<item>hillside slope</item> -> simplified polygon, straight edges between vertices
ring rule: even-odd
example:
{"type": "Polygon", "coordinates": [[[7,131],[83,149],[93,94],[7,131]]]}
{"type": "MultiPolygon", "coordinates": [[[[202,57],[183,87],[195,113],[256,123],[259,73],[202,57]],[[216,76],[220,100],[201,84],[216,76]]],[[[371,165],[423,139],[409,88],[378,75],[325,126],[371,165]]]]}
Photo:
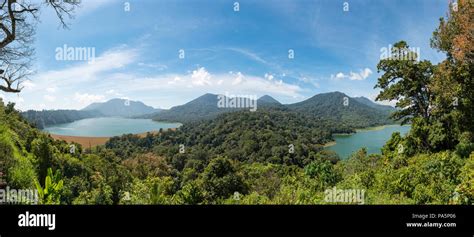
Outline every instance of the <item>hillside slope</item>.
{"type": "Polygon", "coordinates": [[[384,110],[379,109],[376,105],[372,106],[359,102],[359,99],[352,98],[341,92],[330,92],[316,95],[304,101],[286,106],[291,110],[303,114],[319,118],[332,120],[342,126],[350,126],[348,127],[358,128],[374,126],[385,124],[394,123],[389,118],[390,112],[384,109],[384,110]]]}

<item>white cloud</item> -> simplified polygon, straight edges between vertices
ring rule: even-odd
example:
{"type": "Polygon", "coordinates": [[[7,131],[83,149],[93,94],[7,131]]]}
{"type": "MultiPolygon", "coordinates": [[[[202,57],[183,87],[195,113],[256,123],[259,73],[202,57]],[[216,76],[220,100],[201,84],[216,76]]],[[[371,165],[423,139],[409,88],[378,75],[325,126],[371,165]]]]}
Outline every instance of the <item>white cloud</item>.
{"type": "Polygon", "coordinates": [[[22,81],[21,86],[23,86],[25,90],[32,89],[36,86],[36,84],[29,80],[27,80],[23,82],[22,81]]]}
{"type": "Polygon", "coordinates": [[[269,94],[283,98],[304,98],[301,94],[304,90],[297,85],[285,83],[283,80],[268,80],[267,78],[249,75],[245,75],[240,72],[212,74],[202,67],[187,74],[175,74],[163,75],[152,77],[132,77],[132,80],[123,80],[119,83],[124,87],[126,87],[128,92],[142,95],[147,94],[159,95],[168,98],[175,98],[167,101],[160,100],[159,98],[154,96],[149,98],[159,100],[160,106],[167,108],[187,102],[205,93],[209,93],[222,94],[226,92],[233,94],[262,95],[269,94]]]}
{"type": "Polygon", "coordinates": [[[57,86],[69,86],[86,81],[92,81],[102,79],[99,74],[106,72],[122,68],[131,63],[137,58],[137,50],[127,49],[123,47],[119,47],[105,52],[94,60],[96,61],[92,63],[82,62],[74,66],[59,70],[52,70],[38,75],[33,79],[39,85],[45,85],[44,87],[53,84],[57,86]]]}
{"type": "Polygon", "coordinates": [[[376,96],[377,98],[378,92],[377,94],[373,94],[369,95],[370,98],[373,102],[384,105],[388,105],[394,107],[395,107],[397,102],[399,101],[397,100],[393,100],[389,101],[389,100],[376,101],[376,96]]]}
{"type": "Polygon", "coordinates": [[[267,65],[269,65],[269,63],[258,55],[257,54],[246,49],[236,48],[227,48],[225,49],[230,50],[244,55],[257,62],[267,65]]]}
{"type": "Polygon", "coordinates": [[[365,79],[372,74],[372,71],[368,68],[366,68],[362,70],[361,69],[359,73],[353,73],[351,70],[349,79],[352,80],[363,80],[365,79]]]}
{"type": "Polygon", "coordinates": [[[18,97],[12,101],[16,102],[14,103],[20,104],[24,102],[25,101],[23,97],[18,97]]]}
{"type": "Polygon", "coordinates": [[[181,81],[182,79],[178,76],[177,76],[172,79],[174,80],[168,81],[168,84],[175,84],[181,81]]]}
{"type": "Polygon", "coordinates": [[[166,70],[168,67],[166,65],[157,63],[157,64],[150,63],[146,63],[140,62],[142,63],[138,63],[139,66],[152,68],[157,70],[159,71],[166,70]]]}
{"type": "Polygon", "coordinates": [[[45,89],[47,90],[46,91],[50,93],[55,93],[57,91],[57,87],[49,87],[45,89]]]}
{"type": "Polygon", "coordinates": [[[342,79],[346,76],[341,72],[340,72],[336,74],[336,79],[342,79]]]}
{"type": "Polygon", "coordinates": [[[193,85],[202,86],[207,85],[211,85],[211,75],[204,67],[200,67],[199,69],[193,71],[191,76],[193,85]]]}
{"type": "Polygon", "coordinates": [[[331,75],[331,79],[334,79],[339,80],[347,78],[351,80],[364,80],[370,76],[373,72],[368,68],[364,68],[359,71],[359,73],[355,73],[351,71],[349,74],[345,74],[341,72],[340,72],[335,75],[331,75]]]}
{"type": "Polygon", "coordinates": [[[123,96],[123,94],[118,92],[119,91],[117,91],[113,89],[110,89],[105,92],[106,95],[117,96],[123,96]]]}
{"type": "Polygon", "coordinates": [[[119,47],[107,51],[97,57],[94,63],[80,62],[71,66],[61,69],[46,71],[33,77],[27,86],[36,88],[26,94],[25,100],[28,101],[23,109],[40,108],[39,103],[46,104],[47,109],[79,109],[92,103],[106,100],[112,96],[117,97],[132,96],[151,105],[166,108],[184,103],[205,93],[221,94],[227,92],[237,94],[246,94],[259,95],[270,94],[284,99],[303,98],[301,94],[304,90],[297,85],[286,83],[282,80],[275,80],[274,76],[268,73],[264,76],[245,75],[241,72],[211,74],[205,67],[200,67],[190,72],[180,74],[178,73],[157,74],[149,76],[145,76],[123,69],[128,66],[134,65],[139,58],[139,51],[125,47],[119,47]],[[52,103],[48,102],[53,100],[53,92],[56,100],[52,103]],[[46,90],[50,96],[45,97],[46,90]],[[118,93],[127,91],[125,95],[118,93]]]}
{"type": "Polygon", "coordinates": [[[44,95],[44,97],[43,97],[46,101],[51,102],[52,102],[56,101],[56,97],[51,95],[44,95]]]}
{"type": "Polygon", "coordinates": [[[86,106],[92,103],[97,102],[103,102],[105,99],[106,98],[102,95],[97,95],[85,93],[81,94],[76,92],[74,96],[74,100],[80,104],[77,106],[86,106]]]}
{"type": "MultiPolygon", "coordinates": [[[[239,71],[236,75],[236,77],[232,83],[232,85],[238,85],[242,83],[244,78],[243,74],[240,72],[239,71]]],[[[219,82],[218,83],[219,85],[219,82]]]]}
{"type": "Polygon", "coordinates": [[[299,80],[297,81],[302,81],[302,82],[310,84],[316,88],[320,88],[320,84],[317,81],[319,80],[315,78],[311,76],[312,77],[302,76],[301,76],[297,78],[299,80]]]}
{"type": "Polygon", "coordinates": [[[270,81],[273,80],[274,76],[268,73],[265,73],[264,78],[270,81]]]}

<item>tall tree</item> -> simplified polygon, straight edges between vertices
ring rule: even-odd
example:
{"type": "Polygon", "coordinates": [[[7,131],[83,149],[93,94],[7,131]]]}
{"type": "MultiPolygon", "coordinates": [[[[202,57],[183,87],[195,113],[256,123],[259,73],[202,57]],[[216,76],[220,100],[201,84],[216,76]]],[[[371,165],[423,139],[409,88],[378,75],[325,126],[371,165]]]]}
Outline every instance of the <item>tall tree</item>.
{"type": "Polygon", "coordinates": [[[382,90],[376,98],[376,100],[384,100],[397,101],[396,107],[400,109],[392,114],[392,118],[398,120],[402,120],[402,123],[407,123],[414,117],[420,117],[428,120],[430,116],[430,102],[432,95],[429,87],[429,83],[432,77],[434,68],[432,64],[426,60],[420,61],[415,51],[411,49],[405,41],[400,41],[394,45],[389,56],[381,60],[377,66],[378,71],[384,71],[384,74],[379,78],[375,88],[381,88],[382,90]]]}
{"type": "Polygon", "coordinates": [[[439,68],[436,72],[433,89],[438,95],[436,106],[440,113],[459,113],[459,117],[456,122],[460,127],[461,131],[467,131],[472,133],[474,130],[474,95],[474,81],[472,76],[474,72],[474,2],[467,0],[459,0],[455,3],[451,4],[446,18],[440,18],[440,23],[437,29],[433,32],[433,36],[431,40],[431,46],[440,51],[446,53],[447,58],[439,64],[439,68]]]}

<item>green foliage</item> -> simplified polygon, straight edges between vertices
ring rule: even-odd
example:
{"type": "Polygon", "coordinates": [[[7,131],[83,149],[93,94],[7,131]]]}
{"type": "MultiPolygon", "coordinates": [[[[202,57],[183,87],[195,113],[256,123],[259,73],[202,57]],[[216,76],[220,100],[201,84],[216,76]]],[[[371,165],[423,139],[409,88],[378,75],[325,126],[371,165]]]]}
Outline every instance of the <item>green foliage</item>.
{"type": "Polygon", "coordinates": [[[35,156],[37,160],[38,164],[38,169],[39,181],[40,179],[42,185],[44,185],[43,180],[45,180],[47,173],[48,168],[52,167],[52,163],[53,155],[51,149],[50,141],[46,138],[45,137],[41,137],[34,140],[33,139],[32,146],[32,152],[35,156]]]}
{"type": "Polygon", "coordinates": [[[471,141],[474,141],[473,136],[473,134],[469,132],[464,132],[460,137],[460,142],[456,145],[455,149],[457,154],[461,157],[466,158],[473,152],[474,152],[474,142],[471,141]]]}
{"type": "Polygon", "coordinates": [[[61,178],[61,174],[59,170],[56,170],[56,171],[53,176],[53,172],[51,168],[47,168],[47,176],[45,177],[44,188],[43,188],[39,182],[35,182],[37,191],[38,191],[39,200],[39,204],[60,204],[61,192],[61,191],[63,187],[63,181],[61,178]]]}
{"type": "Polygon", "coordinates": [[[339,179],[339,175],[335,172],[333,164],[329,163],[331,162],[327,160],[323,160],[317,159],[319,160],[314,161],[305,167],[304,170],[305,174],[311,178],[316,180],[318,181],[321,188],[329,187],[335,185],[339,179]]]}
{"type": "Polygon", "coordinates": [[[200,185],[195,182],[189,182],[184,185],[176,194],[176,202],[179,204],[187,204],[194,205],[202,203],[204,200],[204,196],[199,186],[200,185]]]}
{"type": "Polygon", "coordinates": [[[343,93],[339,92],[331,92],[316,95],[309,99],[295,104],[288,105],[289,109],[303,115],[320,118],[330,121],[339,125],[334,128],[338,132],[342,133],[350,131],[355,128],[362,128],[392,123],[394,122],[388,118],[393,109],[381,108],[375,104],[359,98],[351,98],[343,93]],[[347,106],[344,105],[346,98],[347,100],[347,106]]]}
{"type": "MultiPolygon", "coordinates": [[[[168,177],[149,177],[144,180],[134,179],[132,184],[131,184],[130,188],[126,189],[127,195],[122,195],[120,203],[139,204],[173,204],[177,201],[172,197],[175,193],[175,182],[172,177],[166,176],[168,177]]],[[[187,196],[184,200],[190,200],[191,197],[187,196]]],[[[185,195],[187,194],[181,193],[177,195],[185,195]]],[[[182,199],[177,202],[182,203],[183,199],[182,199]]],[[[193,195],[196,193],[192,193],[189,195],[193,195]]]]}
{"type": "Polygon", "coordinates": [[[86,191],[81,192],[78,197],[74,199],[73,204],[92,205],[90,204],[107,205],[113,204],[113,191],[111,187],[107,184],[105,178],[98,172],[97,172],[91,176],[91,189],[86,191]]]}
{"type": "Polygon", "coordinates": [[[242,179],[228,159],[220,157],[213,159],[205,169],[201,177],[202,181],[202,186],[204,193],[205,198],[207,202],[212,202],[217,199],[223,198],[224,199],[229,197],[235,193],[233,192],[237,192],[245,194],[247,192],[247,188],[242,180],[242,179]]]}
{"type": "Polygon", "coordinates": [[[459,177],[461,181],[456,188],[456,194],[453,201],[456,203],[471,205],[474,204],[474,151],[466,161],[464,165],[461,170],[459,177]]]}

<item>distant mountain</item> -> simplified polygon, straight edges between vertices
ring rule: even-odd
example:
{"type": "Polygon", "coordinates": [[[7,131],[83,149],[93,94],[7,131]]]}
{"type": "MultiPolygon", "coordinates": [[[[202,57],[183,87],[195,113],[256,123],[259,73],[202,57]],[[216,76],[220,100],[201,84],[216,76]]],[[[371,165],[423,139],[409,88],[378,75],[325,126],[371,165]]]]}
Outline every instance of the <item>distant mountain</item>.
{"type": "MultiPolygon", "coordinates": [[[[284,105],[270,96],[266,95],[257,100],[257,108],[270,109],[288,110],[316,118],[330,120],[340,124],[341,127],[348,128],[354,128],[374,126],[379,125],[393,123],[389,118],[390,113],[395,109],[393,107],[381,105],[375,103],[364,97],[352,98],[340,92],[333,92],[329,93],[319,94],[299,103],[284,105]],[[345,100],[347,100],[347,106],[343,105],[345,100]]],[[[239,109],[219,108],[217,105],[219,100],[218,95],[212,94],[205,94],[183,105],[174,107],[169,110],[151,116],[154,120],[163,121],[171,121],[184,123],[215,118],[219,114],[238,111],[244,109],[239,109]]]]}
{"type": "Polygon", "coordinates": [[[268,95],[265,95],[261,97],[257,100],[257,103],[258,107],[283,107],[283,105],[278,101],[272,97],[268,95]]]}
{"type": "Polygon", "coordinates": [[[89,111],[67,110],[47,110],[39,111],[30,110],[20,113],[23,117],[38,128],[42,129],[48,126],[65,123],[69,123],[82,119],[104,116],[100,112],[96,111],[89,111]]]}
{"type": "MultiPolygon", "coordinates": [[[[183,105],[173,107],[170,109],[159,113],[152,116],[155,120],[162,121],[189,122],[215,118],[218,115],[223,113],[232,112],[243,110],[250,110],[252,106],[250,104],[248,107],[240,108],[223,108],[218,106],[219,100],[225,98],[222,94],[220,98],[219,95],[207,93],[183,105]]],[[[266,95],[257,99],[256,108],[257,109],[264,107],[284,107],[280,102],[270,96],[266,95]]],[[[245,98],[239,97],[233,98],[237,100],[241,100],[245,98]]],[[[151,117],[149,116],[140,116],[143,117],[151,117]]],[[[227,97],[230,101],[231,97],[227,97]]]]}
{"type": "Polygon", "coordinates": [[[353,99],[358,101],[359,102],[374,108],[385,111],[390,112],[394,112],[396,109],[394,107],[387,105],[383,105],[376,103],[365,97],[354,97],[353,99]]]}
{"type": "Polygon", "coordinates": [[[313,116],[324,119],[330,119],[337,122],[343,126],[347,126],[357,128],[375,126],[394,122],[389,119],[390,111],[385,107],[381,107],[367,99],[368,100],[352,98],[340,92],[331,92],[316,95],[304,101],[298,103],[287,105],[291,110],[304,114],[313,116]]]}
{"type": "Polygon", "coordinates": [[[185,104],[178,106],[172,107],[171,109],[163,111],[153,116],[153,119],[159,121],[187,122],[191,122],[200,120],[213,118],[222,113],[240,110],[241,109],[227,108],[222,108],[218,107],[219,95],[207,93],[185,104]]]}
{"type": "Polygon", "coordinates": [[[156,109],[150,106],[148,106],[141,102],[137,101],[131,101],[124,99],[113,99],[102,103],[93,103],[86,107],[80,111],[97,111],[105,116],[112,117],[134,117],[149,114],[155,113],[161,111],[160,109],[156,109]]]}
{"type": "MultiPolygon", "coordinates": [[[[220,114],[245,110],[251,110],[252,105],[249,105],[245,108],[236,108],[228,104],[224,106],[220,103],[224,100],[228,103],[233,99],[242,101],[243,98],[235,98],[227,97],[207,93],[185,104],[173,107],[168,110],[164,110],[156,109],[141,102],[137,101],[128,101],[124,99],[114,99],[101,103],[94,103],[79,111],[71,110],[45,111],[29,111],[22,113],[25,118],[41,128],[51,125],[70,122],[86,118],[97,117],[108,117],[112,116],[138,118],[150,118],[157,121],[169,121],[185,123],[215,118],[220,114]]],[[[364,97],[352,98],[340,92],[333,92],[329,93],[319,94],[299,103],[284,105],[270,96],[266,95],[259,98],[256,102],[256,109],[277,109],[281,111],[289,111],[318,119],[330,120],[338,124],[343,128],[354,128],[367,127],[385,124],[394,123],[389,118],[390,113],[395,110],[393,107],[377,104],[364,97]]]]}

